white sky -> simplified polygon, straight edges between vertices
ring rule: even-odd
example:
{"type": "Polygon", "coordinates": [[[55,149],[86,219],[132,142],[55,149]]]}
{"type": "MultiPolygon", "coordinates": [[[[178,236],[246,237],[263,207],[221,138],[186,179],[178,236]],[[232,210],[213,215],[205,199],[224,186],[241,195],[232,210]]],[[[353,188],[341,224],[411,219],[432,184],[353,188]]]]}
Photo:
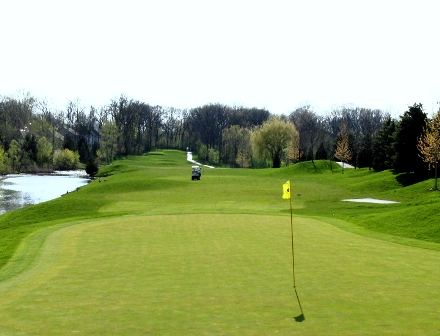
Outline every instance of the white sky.
{"type": "Polygon", "coordinates": [[[321,114],[335,106],[351,104],[356,106],[385,109],[395,116],[402,115],[409,105],[421,102],[429,114],[438,108],[437,102],[440,98],[439,33],[440,1],[379,0],[324,0],[320,1],[292,0],[237,0],[197,1],[193,0],[121,1],[0,0],[0,95],[13,95],[19,90],[29,91],[38,98],[46,98],[54,108],[65,109],[69,100],[79,99],[85,105],[102,106],[124,94],[131,98],[166,107],[190,108],[210,103],[266,108],[272,113],[288,113],[302,104],[309,103],[321,114]]]}

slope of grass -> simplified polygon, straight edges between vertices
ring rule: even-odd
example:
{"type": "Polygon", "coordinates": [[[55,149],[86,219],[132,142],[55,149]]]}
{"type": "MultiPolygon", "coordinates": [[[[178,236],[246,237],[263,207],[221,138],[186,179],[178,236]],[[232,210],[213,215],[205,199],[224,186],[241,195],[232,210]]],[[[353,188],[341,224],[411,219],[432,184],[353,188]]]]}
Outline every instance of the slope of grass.
{"type": "MultiPolygon", "coordinates": [[[[297,215],[318,216],[329,218],[339,218],[374,232],[411,239],[406,242],[411,243],[413,239],[440,244],[440,229],[437,218],[437,210],[440,206],[440,193],[436,191],[429,191],[434,181],[428,180],[405,186],[398,181],[406,179],[389,171],[385,171],[377,173],[367,169],[344,169],[344,174],[341,173],[341,169],[335,169],[331,172],[324,162],[316,164],[320,175],[316,176],[316,171],[309,161],[307,162],[285,168],[283,174],[287,173],[291,177],[294,196],[297,190],[305,204],[303,208],[296,211],[297,215]],[[401,203],[390,205],[373,204],[365,203],[347,203],[340,200],[350,198],[373,198],[396,201],[401,203]]],[[[433,248],[438,249],[436,245],[428,244],[433,248]]]]}
{"type": "Polygon", "coordinates": [[[0,248],[0,267],[7,262],[23,238],[40,227],[83,218],[97,218],[105,216],[118,216],[131,213],[244,213],[287,214],[286,202],[280,201],[280,188],[287,178],[292,182],[293,207],[297,215],[339,218],[377,232],[440,243],[440,236],[436,216],[436,209],[440,204],[438,192],[428,191],[433,181],[424,181],[404,188],[397,180],[396,176],[389,171],[375,173],[367,169],[345,169],[342,175],[340,167],[334,163],[331,171],[328,161],[305,162],[279,169],[248,170],[244,169],[205,168],[201,183],[190,181],[190,163],[186,162],[186,153],[179,151],[163,151],[156,155],[124,158],[100,169],[101,177],[79,190],[52,201],[9,213],[0,216],[0,229],[2,233],[0,248]],[[396,205],[356,204],[344,203],[341,199],[363,197],[387,199],[402,202],[396,205]]]}

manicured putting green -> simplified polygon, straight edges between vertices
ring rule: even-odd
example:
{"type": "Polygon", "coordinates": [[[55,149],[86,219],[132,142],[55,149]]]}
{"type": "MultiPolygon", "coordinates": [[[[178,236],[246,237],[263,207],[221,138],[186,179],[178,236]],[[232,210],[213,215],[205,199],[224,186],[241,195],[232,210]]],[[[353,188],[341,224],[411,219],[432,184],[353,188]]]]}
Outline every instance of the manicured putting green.
{"type": "MultiPolygon", "coordinates": [[[[289,217],[256,215],[194,215],[135,216],[87,222],[58,229],[47,236],[37,257],[23,272],[0,283],[0,334],[49,335],[144,335],[148,334],[211,335],[416,335],[434,335],[440,333],[440,253],[363,237],[343,231],[327,223],[312,219],[294,218],[296,274],[297,288],[306,319],[302,324],[293,320],[300,312],[293,288],[289,217]]],[[[8,265],[1,273],[14,269],[18,265],[8,265]]],[[[29,239],[25,244],[32,246],[40,242],[29,239]]],[[[33,239],[41,241],[41,236],[35,235],[33,239]]]]}

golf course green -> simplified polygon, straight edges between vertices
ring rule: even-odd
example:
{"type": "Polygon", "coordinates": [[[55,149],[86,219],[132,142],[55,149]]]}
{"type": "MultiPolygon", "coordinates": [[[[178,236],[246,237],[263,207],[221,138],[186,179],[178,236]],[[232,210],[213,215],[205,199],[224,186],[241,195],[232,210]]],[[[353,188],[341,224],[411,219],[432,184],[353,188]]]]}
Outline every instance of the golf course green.
{"type": "Polygon", "coordinates": [[[440,206],[439,193],[428,191],[433,181],[406,184],[390,171],[376,173],[366,169],[342,169],[328,161],[305,162],[278,169],[255,169],[204,168],[200,182],[191,180],[191,163],[186,162],[186,152],[166,150],[144,156],[122,158],[100,169],[100,177],[83,187],[58,199],[5,214],[0,217],[0,335],[436,335],[440,334],[440,225],[436,214],[440,206]],[[291,180],[296,291],[293,287],[290,202],[282,199],[282,184],[291,180]],[[372,198],[399,202],[394,204],[342,202],[354,198],[372,198]],[[305,318],[301,323],[296,318],[303,312],[305,318]]]}

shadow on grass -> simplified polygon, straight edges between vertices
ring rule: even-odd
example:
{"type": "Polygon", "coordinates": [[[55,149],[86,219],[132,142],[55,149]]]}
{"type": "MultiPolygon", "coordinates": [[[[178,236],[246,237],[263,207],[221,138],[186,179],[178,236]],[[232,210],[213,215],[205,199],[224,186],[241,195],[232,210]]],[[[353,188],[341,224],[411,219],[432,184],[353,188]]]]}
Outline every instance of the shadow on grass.
{"type": "Polygon", "coordinates": [[[427,174],[406,173],[400,173],[393,171],[393,173],[396,177],[396,181],[405,187],[421,182],[430,178],[432,177],[427,174]]]}
{"type": "Polygon", "coordinates": [[[305,318],[304,314],[300,314],[299,316],[294,317],[295,321],[298,322],[302,322],[306,319],[305,318]]]}
{"type": "Polygon", "coordinates": [[[305,318],[301,304],[296,288],[295,286],[294,288],[295,292],[301,313],[299,316],[294,317],[295,321],[298,322],[302,322],[306,319],[305,318]]]}

